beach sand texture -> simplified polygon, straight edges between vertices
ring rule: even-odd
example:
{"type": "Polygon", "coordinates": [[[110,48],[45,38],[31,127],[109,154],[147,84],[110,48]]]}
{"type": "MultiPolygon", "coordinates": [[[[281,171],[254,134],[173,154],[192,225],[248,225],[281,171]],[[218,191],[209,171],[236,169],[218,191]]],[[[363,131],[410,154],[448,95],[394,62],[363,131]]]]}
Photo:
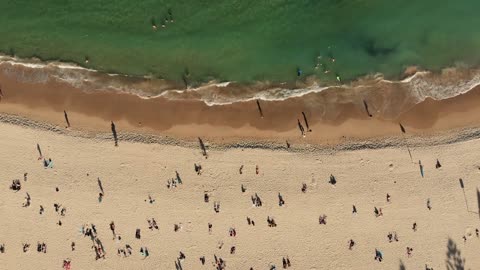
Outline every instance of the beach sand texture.
{"type": "Polygon", "coordinates": [[[0,269],[61,269],[63,260],[70,257],[73,269],[175,269],[175,262],[181,250],[187,257],[182,263],[183,269],[213,269],[214,255],[226,262],[226,269],[268,269],[271,264],[282,270],[282,257],[289,258],[293,269],[425,269],[425,264],[436,269],[444,269],[451,263],[453,269],[480,269],[480,261],[477,257],[480,239],[474,234],[479,222],[477,189],[480,171],[477,154],[480,150],[479,139],[451,144],[411,149],[414,161],[421,160],[424,167],[424,178],[420,173],[419,166],[411,161],[406,148],[327,152],[291,152],[283,150],[253,149],[213,149],[208,151],[208,159],[204,158],[199,148],[120,141],[116,148],[111,140],[79,138],[36,129],[0,123],[1,170],[0,207],[0,242],[5,244],[5,253],[0,255],[0,269]],[[80,233],[81,225],[94,223],[106,252],[105,259],[96,260],[91,240],[80,233]],[[37,143],[41,146],[44,157],[53,159],[54,167],[46,169],[38,158],[37,143]],[[125,243],[133,247],[133,254],[126,258],[117,255],[117,248],[125,247],[125,243]],[[167,181],[175,177],[176,170],[184,182],[175,188],[167,188],[167,181]],[[8,188],[13,179],[20,179],[22,188],[18,193],[8,188]],[[121,235],[121,240],[114,240],[108,224],[115,221],[117,235],[121,235]],[[47,243],[47,254],[35,251],[37,241],[47,243]],[[97,178],[101,179],[105,195],[99,204],[97,178]],[[263,202],[261,207],[253,207],[251,198],[256,192],[263,202]],[[148,230],[147,218],[157,220],[159,230],[148,230]],[[54,202],[66,208],[65,217],[55,213],[54,202]],[[139,254],[139,248],[147,246],[151,255],[145,259],[139,254]],[[374,261],[375,248],[383,252],[383,262],[374,261]],[[399,241],[388,242],[388,232],[397,232],[399,241]],[[31,197],[31,206],[21,207],[27,191],[31,197]],[[278,227],[268,227],[267,216],[273,217],[278,227]],[[194,169],[194,163],[202,165],[203,173],[198,176],[194,169]],[[373,207],[382,208],[383,216],[375,217],[373,207]],[[283,196],[286,205],[278,206],[278,192],[283,196]],[[31,243],[30,251],[23,253],[22,243],[31,243]],[[217,214],[213,208],[213,201],[220,202],[220,210],[217,214]],[[326,225],[319,224],[319,215],[326,215],[326,225]],[[236,228],[237,237],[229,237],[230,227],[236,228]],[[338,182],[334,186],[328,182],[332,173],[338,182]],[[211,195],[209,202],[204,203],[204,191],[211,195]],[[136,228],[141,229],[141,240],[135,238],[136,228]],[[247,216],[255,221],[255,226],[247,225],[247,216]],[[349,251],[349,239],[355,240],[355,246],[349,251]],[[406,247],[414,248],[410,258],[406,253],[406,247]],[[436,158],[443,164],[441,168],[435,169],[436,158]],[[206,262],[203,267],[198,259],[205,255],[206,262]],[[174,224],[181,224],[180,230],[174,233],[174,224]],[[302,182],[308,186],[305,193],[301,192],[302,182]],[[76,242],[76,250],[71,252],[70,243],[76,242]],[[39,214],[40,204],[46,209],[43,215],[39,214]],[[463,178],[465,195],[458,181],[463,178]],[[427,198],[431,201],[432,210],[427,209],[427,198]],[[352,205],[356,206],[358,213],[352,215],[352,205]],[[414,222],[419,226],[416,232],[411,229],[414,222]],[[229,254],[232,246],[236,247],[236,254],[229,254]],[[386,201],[386,193],[391,194],[391,202],[386,201]],[[148,201],[149,194],[155,201],[152,205],[148,201]],[[259,165],[259,175],[255,173],[255,165],[259,165]],[[208,232],[208,223],[212,224],[212,233],[208,232]],[[28,173],[27,181],[22,180],[24,173],[28,173]],[[242,194],[241,184],[247,189],[242,194]],[[238,173],[243,164],[243,174],[238,173]],[[61,219],[62,227],[56,224],[61,219]]]}

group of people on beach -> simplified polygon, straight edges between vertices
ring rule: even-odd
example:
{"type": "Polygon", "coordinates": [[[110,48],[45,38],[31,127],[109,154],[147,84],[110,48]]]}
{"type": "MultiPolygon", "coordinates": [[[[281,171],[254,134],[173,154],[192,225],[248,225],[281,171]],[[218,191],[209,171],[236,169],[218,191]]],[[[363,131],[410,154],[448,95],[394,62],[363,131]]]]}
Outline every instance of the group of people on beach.
{"type": "MultiPolygon", "coordinates": [[[[167,187],[168,189],[172,188],[176,188],[177,186],[177,184],[183,184],[182,180],[177,170],[176,173],[176,177],[171,179],[167,181],[167,187]]],[[[198,167],[195,167],[197,174],[201,174],[201,165],[198,169],[198,167]]],[[[195,166],[197,166],[196,164],[195,166]]]]}
{"type": "Polygon", "coordinates": [[[42,243],[38,242],[37,245],[37,252],[38,252],[41,253],[39,252],[46,253],[47,251],[47,246],[43,241],[42,243]]]}
{"type": "MultiPolygon", "coordinates": [[[[95,260],[106,258],[106,252],[103,244],[98,236],[95,224],[86,224],[81,227],[81,234],[85,237],[89,237],[92,243],[92,248],[95,253],[95,260]]],[[[117,249],[117,256],[130,257],[133,253],[133,247],[129,244],[125,244],[117,249]]],[[[183,183],[182,179],[179,172],[175,170],[175,177],[167,181],[167,189],[174,188],[183,183]]],[[[226,267],[226,261],[214,254],[214,260],[213,264],[217,270],[224,270],[226,267]]],[[[302,112],[304,122],[307,129],[305,129],[298,118],[298,125],[303,137],[307,132],[311,132],[307,119],[306,114],[302,112]]],[[[175,261],[175,266],[177,270],[183,270],[182,264],[187,256],[181,251],[175,261]]],[[[43,164],[45,168],[53,168],[53,160],[44,158],[43,157],[40,147],[37,143],[37,148],[40,155],[39,160],[43,158],[43,164]]],[[[250,198],[254,207],[261,207],[263,204],[262,200],[258,194],[254,193],[250,198]]],[[[67,209],[58,203],[54,203],[55,212],[64,218],[67,209]]],[[[115,224],[112,220],[109,225],[114,240],[121,241],[121,237],[116,231],[115,224]]],[[[154,218],[149,218],[147,221],[149,230],[159,230],[159,226],[154,218]]],[[[12,181],[10,189],[17,191],[21,190],[22,184],[20,180],[16,179],[12,181]]],[[[399,241],[396,231],[392,231],[387,234],[388,242],[399,241]]],[[[43,242],[37,242],[37,252],[47,253],[47,245],[43,242]]],[[[288,256],[282,258],[281,262],[284,269],[290,268],[292,265],[288,256]]],[[[144,258],[148,258],[150,254],[149,248],[142,246],[140,248],[140,255],[144,258]]],[[[96,179],[100,190],[99,195],[99,202],[101,202],[104,195],[104,190],[100,178],[96,179]]],[[[267,218],[267,223],[268,227],[278,227],[274,217],[269,215],[267,218]]],[[[383,261],[383,254],[379,249],[375,249],[375,260],[379,262],[383,261]]],[[[194,163],[194,169],[197,175],[202,175],[203,169],[201,164],[194,163]]],[[[327,215],[323,214],[319,216],[318,221],[320,225],[327,225],[327,215]]],[[[374,206],[374,214],[377,218],[383,216],[382,208],[374,206]]],[[[233,226],[227,231],[230,237],[236,238],[237,234],[237,229],[233,226]]],[[[285,200],[282,194],[278,191],[278,205],[281,207],[285,205],[285,200]]],[[[27,191],[23,207],[29,207],[31,203],[31,197],[27,191]]],[[[328,179],[328,183],[334,186],[337,184],[337,179],[332,173],[328,179]]],[[[65,259],[63,263],[64,269],[70,269],[71,265],[71,259],[65,259]]],[[[206,148],[202,140],[199,138],[203,156],[207,158],[206,148]]],[[[213,206],[215,212],[220,213],[220,202],[214,201],[213,206]]],[[[348,249],[352,250],[357,243],[351,238],[348,242],[348,249]]],[[[210,193],[204,192],[204,203],[210,203],[210,193]]],[[[135,239],[141,239],[141,228],[135,229],[135,239]]],[[[413,253],[413,248],[409,246],[406,249],[407,257],[411,257],[413,253]]],[[[306,193],[308,188],[306,183],[302,183],[301,188],[301,193],[306,193]]],[[[246,219],[248,225],[255,226],[255,221],[247,216],[246,219]]],[[[236,245],[231,245],[229,253],[233,256],[236,251],[236,245]]],[[[30,244],[23,242],[23,252],[28,252],[30,244]]],[[[420,160],[419,163],[421,177],[424,177],[424,168],[420,160]]],[[[427,200],[427,209],[432,210],[431,201],[429,197],[427,200]]],[[[174,232],[179,231],[182,227],[178,224],[174,224],[174,232]]],[[[5,244],[0,244],[0,253],[5,253],[5,244]]],[[[386,197],[387,204],[391,202],[391,195],[387,192],[386,197]]],[[[205,256],[200,256],[200,262],[203,266],[206,261],[205,256]]],[[[208,222],[208,232],[212,233],[213,224],[208,222]]],[[[148,202],[152,204],[156,201],[148,194],[148,202]]],[[[412,228],[413,232],[417,231],[417,223],[414,222],[412,228]]],[[[259,166],[255,164],[255,175],[259,174],[259,166]]],[[[437,158],[435,166],[437,169],[441,167],[440,163],[437,158]]],[[[244,165],[240,165],[239,174],[243,174],[244,165]]],[[[246,190],[245,186],[241,183],[241,191],[243,194],[246,190]]],[[[75,242],[71,242],[71,249],[75,252],[75,242]]],[[[352,213],[357,215],[357,209],[354,204],[352,213]]],[[[45,211],[42,205],[40,205],[40,215],[45,211]]],[[[221,249],[224,241],[220,241],[218,248],[221,249]]],[[[269,269],[276,269],[275,265],[271,264],[269,269]]],[[[27,182],[27,172],[24,175],[24,181],[27,182]]],[[[480,230],[476,229],[477,238],[480,230]]],[[[112,129],[115,129],[112,121],[112,129]]],[[[426,267],[426,269],[434,269],[426,267]]],[[[56,190],[59,191],[57,186],[56,190]]]]}
{"type": "Polygon", "coordinates": [[[93,224],[86,224],[81,227],[81,232],[85,237],[89,237],[92,243],[92,248],[95,252],[95,260],[101,259],[105,259],[106,252],[102,242],[101,241],[98,237],[97,232],[96,226],[93,224]]]}

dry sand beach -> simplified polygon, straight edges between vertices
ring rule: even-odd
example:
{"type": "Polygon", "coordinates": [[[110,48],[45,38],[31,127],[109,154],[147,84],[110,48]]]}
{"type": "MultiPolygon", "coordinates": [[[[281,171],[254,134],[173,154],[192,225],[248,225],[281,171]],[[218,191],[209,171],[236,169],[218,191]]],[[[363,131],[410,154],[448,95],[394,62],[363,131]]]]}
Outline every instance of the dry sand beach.
{"type": "Polygon", "coordinates": [[[476,234],[479,220],[477,187],[480,170],[477,156],[480,146],[479,139],[434,146],[412,147],[413,163],[405,147],[349,151],[297,151],[211,147],[206,160],[198,146],[190,147],[150,143],[138,137],[136,142],[120,141],[117,148],[109,136],[91,138],[72,136],[76,133],[19,119],[14,126],[4,117],[0,126],[0,141],[2,172],[0,240],[6,251],[0,255],[1,269],[61,269],[64,258],[71,260],[71,269],[175,269],[176,261],[185,269],[215,269],[215,256],[224,261],[227,269],[272,269],[283,269],[282,258],[288,258],[292,269],[426,269],[478,269],[480,261],[476,258],[480,240],[476,234]],[[91,238],[82,234],[82,226],[95,224],[98,238],[103,245],[105,258],[96,260],[91,238]],[[36,146],[38,142],[44,158],[52,160],[53,166],[45,168],[36,146]],[[21,189],[17,192],[8,188],[13,179],[20,179],[21,189]],[[176,177],[177,171],[182,183],[168,189],[167,182],[176,177]],[[132,255],[116,254],[128,244],[132,249],[132,255]],[[47,244],[47,253],[37,252],[37,242],[47,244]],[[96,179],[101,180],[104,193],[102,201],[98,200],[100,190],[96,179]],[[256,207],[251,200],[256,193],[263,204],[256,207]],[[147,247],[150,252],[147,258],[140,254],[140,247],[147,247]],[[117,237],[114,241],[109,225],[113,220],[117,237]],[[148,220],[156,220],[158,229],[149,229],[148,220]],[[383,261],[374,260],[376,248],[382,253],[383,261]],[[27,192],[31,198],[31,204],[23,206],[27,192]],[[193,164],[201,165],[202,173],[198,176],[193,164]],[[276,227],[268,226],[267,217],[274,219],[276,227]],[[326,224],[319,224],[319,217],[326,214],[326,224]],[[31,245],[26,253],[21,249],[24,242],[31,245]],[[141,239],[135,237],[136,229],[141,229],[141,239]],[[279,207],[279,193],[286,204],[279,207]],[[375,206],[383,215],[377,217],[374,212],[375,206]],[[419,167],[418,160],[423,164],[424,178],[419,167]],[[335,177],[336,184],[329,183],[331,174],[335,177]],[[220,205],[218,213],[213,208],[217,201],[220,205]],[[54,203],[66,212],[55,211],[54,203]],[[440,168],[435,167],[437,158],[442,163],[440,168]],[[229,236],[231,227],[235,229],[235,236],[229,236]],[[460,187],[459,178],[463,178],[464,190],[460,187]],[[411,256],[407,255],[407,247],[412,248],[411,256]],[[356,243],[349,249],[350,238],[356,243]],[[205,266],[199,260],[205,255],[205,266]],[[247,217],[256,225],[248,225],[247,217]],[[75,242],[75,251],[71,249],[71,242],[75,242]],[[209,200],[205,203],[204,194],[208,194],[209,200]],[[354,204],[358,213],[351,213],[354,204]],[[186,256],[178,261],[180,252],[186,256]],[[306,190],[302,193],[302,184],[306,184],[306,190]],[[390,243],[388,233],[394,235],[390,243]],[[431,209],[426,208],[429,199],[431,209]],[[41,205],[45,211],[39,214],[41,205]]]}

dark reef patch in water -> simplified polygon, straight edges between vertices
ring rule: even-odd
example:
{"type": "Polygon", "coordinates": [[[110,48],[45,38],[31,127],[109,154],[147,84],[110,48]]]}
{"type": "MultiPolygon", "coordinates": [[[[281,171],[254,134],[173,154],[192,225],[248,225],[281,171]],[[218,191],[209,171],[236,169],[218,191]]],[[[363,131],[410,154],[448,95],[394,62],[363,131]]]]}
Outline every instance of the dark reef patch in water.
{"type": "Polygon", "coordinates": [[[390,55],[396,52],[398,47],[398,45],[391,46],[387,46],[383,45],[377,40],[373,38],[367,37],[364,38],[359,40],[363,49],[369,56],[374,57],[385,57],[390,55]]]}

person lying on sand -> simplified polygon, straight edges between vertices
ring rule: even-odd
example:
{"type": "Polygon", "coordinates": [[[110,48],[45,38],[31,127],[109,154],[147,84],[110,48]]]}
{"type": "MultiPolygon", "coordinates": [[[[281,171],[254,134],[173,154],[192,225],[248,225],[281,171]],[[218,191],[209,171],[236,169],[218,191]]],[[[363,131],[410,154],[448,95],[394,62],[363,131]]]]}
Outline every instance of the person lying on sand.
{"type": "Polygon", "coordinates": [[[63,269],[66,270],[70,270],[71,268],[71,260],[69,259],[65,259],[63,262],[63,269]]]}
{"type": "Polygon", "coordinates": [[[319,224],[327,225],[326,224],[326,220],[327,216],[325,215],[321,215],[319,218],[319,224]]]}

